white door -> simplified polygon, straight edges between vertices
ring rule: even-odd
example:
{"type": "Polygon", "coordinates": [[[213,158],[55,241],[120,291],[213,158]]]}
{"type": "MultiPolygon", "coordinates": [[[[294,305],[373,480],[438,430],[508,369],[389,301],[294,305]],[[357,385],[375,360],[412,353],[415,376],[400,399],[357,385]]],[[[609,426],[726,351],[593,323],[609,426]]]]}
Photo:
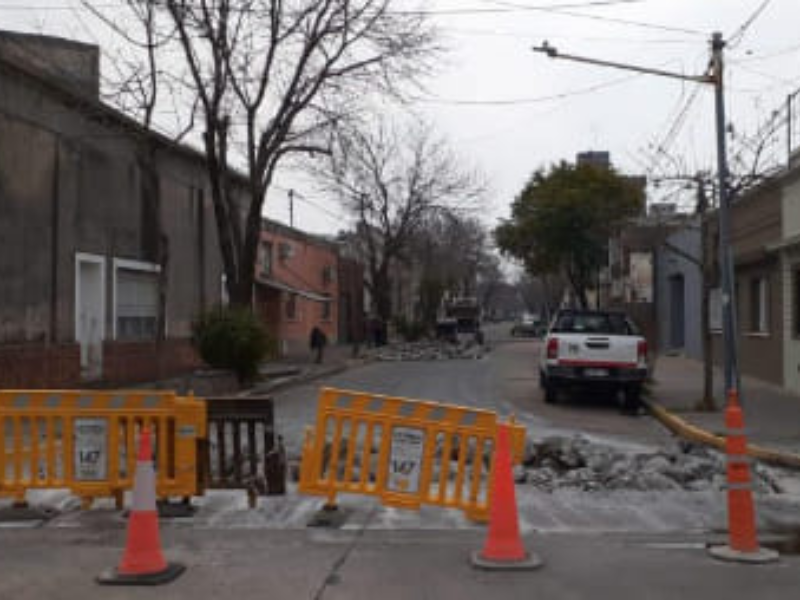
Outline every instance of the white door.
{"type": "Polygon", "coordinates": [[[81,370],[83,379],[99,379],[102,374],[102,343],[105,331],[105,258],[88,255],[79,255],[76,260],[76,339],[80,345],[81,355],[81,370]]]}

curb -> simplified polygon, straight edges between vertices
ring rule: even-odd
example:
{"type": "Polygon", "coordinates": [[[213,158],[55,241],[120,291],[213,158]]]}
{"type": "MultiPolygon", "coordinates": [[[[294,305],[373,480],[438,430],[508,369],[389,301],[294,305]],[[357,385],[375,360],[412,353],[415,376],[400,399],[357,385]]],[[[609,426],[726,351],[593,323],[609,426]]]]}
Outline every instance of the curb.
{"type": "MultiPolygon", "coordinates": [[[[682,419],[651,400],[642,399],[642,403],[653,416],[670,431],[681,437],[690,441],[707,445],[723,452],[725,451],[725,438],[711,433],[682,419]]],[[[746,454],[751,457],[769,464],[794,469],[800,469],[800,455],[784,451],[774,450],[747,443],[746,454]]]]}
{"type": "Polygon", "coordinates": [[[259,387],[255,395],[272,393],[327,377],[339,374],[346,371],[364,366],[373,361],[368,360],[364,360],[360,363],[352,364],[346,364],[326,369],[310,375],[301,374],[293,377],[288,377],[278,381],[271,385],[267,384],[259,387]]]}

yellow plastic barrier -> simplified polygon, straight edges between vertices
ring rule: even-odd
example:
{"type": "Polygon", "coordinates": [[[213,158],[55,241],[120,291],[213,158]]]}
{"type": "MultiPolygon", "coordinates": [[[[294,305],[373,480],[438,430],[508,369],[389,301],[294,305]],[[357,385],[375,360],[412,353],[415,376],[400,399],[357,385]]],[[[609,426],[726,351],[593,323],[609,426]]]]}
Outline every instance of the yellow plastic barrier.
{"type": "Polygon", "coordinates": [[[157,474],[157,493],[159,497],[180,496],[186,497],[200,493],[197,475],[197,439],[206,437],[206,413],[204,403],[193,398],[178,397],[172,392],[135,391],[35,390],[0,391],[0,495],[13,496],[17,502],[23,502],[28,489],[67,488],[82,499],[85,507],[96,497],[114,497],[121,507],[124,490],[132,489],[136,463],[136,440],[139,429],[146,423],[155,437],[155,463],[157,474]]]}
{"type": "MultiPolygon", "coordinates": [[[[472,520],[485,521],[488,517],[490,480],[498,418],[494,412],[426,401],[420,401],[323,387],[319,398],[316,428],[306,428],[300,473],[299,492],[327,496],[327,507],[336,506],[336,495],[341,492],[375,495],[384,505],[414,509],[426,504],[463,509],[472,520]]],[[[514,463],[521,461],[525,435],[524,427],[511,422],[514,463]]]]}

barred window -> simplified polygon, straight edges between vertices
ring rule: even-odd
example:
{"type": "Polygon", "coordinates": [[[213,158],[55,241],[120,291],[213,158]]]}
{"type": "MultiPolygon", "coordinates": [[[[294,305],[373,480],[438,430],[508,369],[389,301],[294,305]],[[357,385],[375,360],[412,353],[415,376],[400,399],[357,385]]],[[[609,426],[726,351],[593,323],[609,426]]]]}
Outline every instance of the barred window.
{"type": "Polygon", "coordinates": [[[118,268],[116,274],[116,338],[122,340],[151,340],[156,338],[158,322],[158,272],[122,268],[118,268]]]}

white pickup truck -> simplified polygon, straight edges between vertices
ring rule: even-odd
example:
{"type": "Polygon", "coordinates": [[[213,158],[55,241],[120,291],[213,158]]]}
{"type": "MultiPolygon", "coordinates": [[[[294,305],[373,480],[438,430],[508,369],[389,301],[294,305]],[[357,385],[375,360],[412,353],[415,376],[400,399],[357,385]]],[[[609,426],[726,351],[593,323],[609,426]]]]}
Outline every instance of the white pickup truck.
{"type": "Polygon", "coordinates": [[[540,383],[547,403],[557,402],[559,391],[570,388],[584,388],[624,394],[623,409],[628,412],[638,412],[642,385],[648,374],[647,343],[633,323],[620,311],[560,310],[552,322],[544,341],[539,363],[540,383]]]}

